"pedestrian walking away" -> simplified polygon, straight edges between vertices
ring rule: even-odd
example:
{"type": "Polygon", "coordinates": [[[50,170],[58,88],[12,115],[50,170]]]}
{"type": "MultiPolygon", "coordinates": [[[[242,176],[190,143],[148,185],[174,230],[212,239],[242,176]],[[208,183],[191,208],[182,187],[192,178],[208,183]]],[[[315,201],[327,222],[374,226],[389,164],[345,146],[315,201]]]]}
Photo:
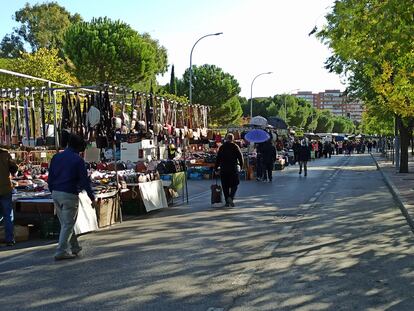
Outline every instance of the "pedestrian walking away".
{"type": "Polygon", "coordinates": [[[292,147],[294,154],[294,163],[295,165],[298,161],[298,155],[300,147],[300,143],[298,139],[296,138],[294,143],[293,143],[292,147]]]}
{"type": "Polygon", "coordinates": [[[61,227],[59,238],[58,247],[55,256],[55,260],[72,259],[76,257],[82,249],[74,232],[74,227],[77,217],[79,205],[79,192],[85,190],[92,201],[96,200],[95,199],[88,176],[84,160],[78,155],[85,150],[86,144],[84,140],[79,136],[71,134],[68,143],[68,147],[62,152],[55,155],[52,159],[50,164],[48,182],[61,227]]]}
{"type": "Polygon", "coordinates": [[[12,200],[12,186],[10,178],[10,174],[15,175],[18,169],[18,168],[12,159],[8,151],[4,149],[0,149],[0,203],[1,211],[4,222],[5,237],[5,241],[7,246],[12,246],[15,244],[14,235],[14,226],[13,224],[14,218],[12,200]]]}
{"type": "Polygon", "coordinates": [[[256,180],[258,181],[262,181],[264,173],[265,168],[263,166],[263,149],[264,143],[258,143],[256,146],[256,180]]]}
{"type": "Polygon", "coordinates": [[[276,150],[275,146],[272,145],[271,139],[270,139],[264,143],[262,149],[262,158],[263,176],[262,180],[265,181],[272,182],[272,176],[274,163],[276,159],[276,150]]]}
{"type": "Polygon", "coordinates": [[[302,174],[302,167],[303,165],[304,172],[304,176],[307,176],[307,162],[311,160],[311,152],[310,148],[306,139],[303,139],[301,142],[301,147],[300,147],[298,156],[299,162],[299,174],[302,174]]]}
{"type": "Polygon", "coordinates": [[[226,208],[230,206],[234,207],[234,200],[240,180],[239,179],[239,168],[243,168],[243,157],[239,147],[233,142],[234,138],[233,134],[229,133],[226,137],[226,141],[224,143],[219,149],[215,165],[215,170],[220,170],[220,175],[222,187],[223,192],[226,204],[226,208]]]}

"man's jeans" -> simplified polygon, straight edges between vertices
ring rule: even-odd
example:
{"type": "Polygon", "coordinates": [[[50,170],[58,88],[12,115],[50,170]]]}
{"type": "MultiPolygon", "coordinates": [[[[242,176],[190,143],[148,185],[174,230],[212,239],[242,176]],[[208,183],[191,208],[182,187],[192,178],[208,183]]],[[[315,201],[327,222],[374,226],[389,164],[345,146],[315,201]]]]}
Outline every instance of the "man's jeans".
{"type": "Polygon", "coordinates": [[[78,195],[73,194],[64,192],[57,191],[53,191],[52,196],[57,213],[60,222],[61,228],[59,238],[59,242],[57,250],[55,256],[59,256],[67,253],[71,254],[71,251],[75,251],[80,248],[77,238],[74,232],[74,226],[78,215],[79,199],[78,195]]]}
{"type": "Polygon", "coordinates": [[[5,238],[6,242],[13,242],[14,240],[14,236],[13,229],[14,231],[13,222],[14,218],[12,200],[12,194],[11,192],[8,194],[0,196],[0,204],[2,215],[4,219],[5,231],[5,238]]]}

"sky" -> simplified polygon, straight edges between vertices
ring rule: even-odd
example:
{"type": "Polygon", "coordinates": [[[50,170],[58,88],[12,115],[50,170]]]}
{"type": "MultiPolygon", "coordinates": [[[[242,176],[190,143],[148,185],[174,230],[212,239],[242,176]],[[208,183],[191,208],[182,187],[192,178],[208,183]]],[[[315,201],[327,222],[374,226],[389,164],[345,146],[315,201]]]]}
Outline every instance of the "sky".
{"type": "MultiPolygon", "coordinates": [[[[253,79],[259,74],[265,72],[273,72],[272,74],[259,76],[253,83],[253,97],[264,97],[300,91],[320,92],[330,88],[344,90],[346,86],[344,79],[327,71],[324,67],[324,62],[331,53],[317,38],[308,35],[315,25],[321,27],[325,21],[324,15],[329,12],[335,0],[174,0],[55,0],[72,13],[79,13],[86,22],[93,18],[106,16],[114,20],[119,19],[127,23],[140,34],[146,32],[168,50],[168,64],[174,64],[176,77],[181,78],[185,70],[189,67],[191,50],[196,41],[203,36],[211,33],[224,32],[219,36],[207,37],[198,42],[193,51],[192,60],[193,65],[214,64],[235,77],[241,88],[241,96],[250,98],[253,79]]],[[[18,25],[13,19],[14,12],[23,7],[26,2],[33,4],[47,1],[14,0],[2,2],[0,13],[0,39],[18,25]]],[[[170,67],[168,72],[158,78],[159,83],[164,84],[170,81],[170,67]]]]}

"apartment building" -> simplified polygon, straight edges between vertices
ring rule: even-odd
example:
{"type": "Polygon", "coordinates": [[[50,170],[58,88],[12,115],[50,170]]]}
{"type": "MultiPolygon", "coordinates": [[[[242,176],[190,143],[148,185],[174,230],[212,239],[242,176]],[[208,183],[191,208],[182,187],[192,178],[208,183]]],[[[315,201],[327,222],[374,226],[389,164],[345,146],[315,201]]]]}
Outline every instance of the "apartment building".
{"type": "Polygon", "coordinates": [[[362,102],[358,100],[351,100],[339,90],[333,89],[335,90],[326,90],[323,92],[315,93],[308,91],[299,91],[295,94],[292,95],[305,100],[312,104],[314,108],[322,109],[326,109],[330,110],[333,115],[347,117],[354,121],[360,122],[363,110],[362,102]]]}

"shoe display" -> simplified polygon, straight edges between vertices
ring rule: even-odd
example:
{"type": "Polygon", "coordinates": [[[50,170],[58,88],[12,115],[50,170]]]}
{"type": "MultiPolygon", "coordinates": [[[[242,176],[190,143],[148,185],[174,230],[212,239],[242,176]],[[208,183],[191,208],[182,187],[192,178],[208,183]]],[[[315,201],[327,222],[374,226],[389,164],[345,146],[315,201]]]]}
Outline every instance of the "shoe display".
{"type": "Polygon", "coordinates": [[[67,253],[59,255],[55,255],[54,259],[56,260],[54,261],[57,261],[69,259],[75,259],[76,257],[76,255],[67,253]]]}

